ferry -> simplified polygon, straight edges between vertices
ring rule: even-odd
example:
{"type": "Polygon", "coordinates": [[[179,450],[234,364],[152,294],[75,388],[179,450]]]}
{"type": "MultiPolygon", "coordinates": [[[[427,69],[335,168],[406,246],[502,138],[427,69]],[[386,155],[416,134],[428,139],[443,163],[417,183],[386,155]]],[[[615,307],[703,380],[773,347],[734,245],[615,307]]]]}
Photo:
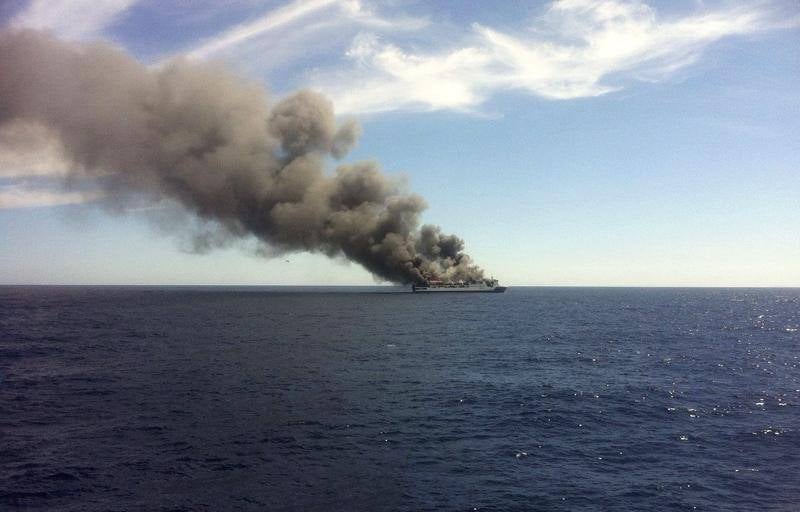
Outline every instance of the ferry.
{"type": "Polygon", "coordinates": [[[438,280],[427,280],[426,282],[412,285],[412,293],[418,293],[458,292],[477,292],[502,293],[506,291],[507,287],[503,286],[499,286],[498,280],[492,278],[474,282],[457,281],[453,282],[445,282],[438,280]]]}

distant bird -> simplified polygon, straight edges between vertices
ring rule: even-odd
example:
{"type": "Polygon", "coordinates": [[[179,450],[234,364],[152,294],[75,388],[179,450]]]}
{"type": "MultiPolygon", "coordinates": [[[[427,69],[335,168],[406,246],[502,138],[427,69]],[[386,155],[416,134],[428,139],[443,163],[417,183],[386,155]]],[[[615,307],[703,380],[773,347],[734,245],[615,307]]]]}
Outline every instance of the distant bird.
{"type": "Polygon", "coordinates": [[[284,261],[288,263],[291,261],[287,259],[287,260],[284,261]]]}
{"type": "Polygon", "coordinates": [[[516,454],[516,458],[520,459],[528,456],[528,453],[526,452],[520,452],[516,454]]]}

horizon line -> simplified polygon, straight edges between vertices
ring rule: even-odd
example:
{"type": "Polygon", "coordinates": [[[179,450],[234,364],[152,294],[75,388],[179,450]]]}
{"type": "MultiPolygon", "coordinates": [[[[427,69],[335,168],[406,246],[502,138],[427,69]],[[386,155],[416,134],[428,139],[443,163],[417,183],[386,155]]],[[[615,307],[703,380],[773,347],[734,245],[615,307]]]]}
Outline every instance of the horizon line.
{"type": "MultiPolygon", "coordinates": [[[[188,284],[128,283],[0,283],[0,287],[137,287],[141,288],[152,287],[175,288],[181,287],[228,288],[261,288],[265,287],[284,288],[410,288],[411,284],[220,284],[186,283],[188,284]]],[[[503,286],[510,288],[602,288],[623,289],[627,288],[668,289],[800,289],[800,285],[616,285],[568,284],[511,284],[503,286]]]]}

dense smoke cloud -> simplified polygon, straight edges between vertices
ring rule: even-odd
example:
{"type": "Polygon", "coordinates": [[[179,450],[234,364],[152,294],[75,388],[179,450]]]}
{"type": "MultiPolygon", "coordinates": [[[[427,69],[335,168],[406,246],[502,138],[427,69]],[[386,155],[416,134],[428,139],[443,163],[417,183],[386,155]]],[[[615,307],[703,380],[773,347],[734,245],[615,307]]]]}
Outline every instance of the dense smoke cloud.
{"type": "Polygon", "coordinates": [[[219,66],[177,59],[158,68],[148,68],[109,44],[67,44],[41,32],[13,30],[0,33],[0,129],[15,122],[39,123],[57,136],[70,163],[70,176],[94,179],[107,195],[120,202],[134,198],[171,199],[199,218],[221,226],[227,238],[253,237],[276,250],[315,252],[350,258],[381,278],[398,283],[419,282],[426,276],[449,280],[479,280],[483,274],[463,251],[463,241],[432,226],[419,226],[419,217],[426,204],[420,196],[406,192],[399,181],[383,174],[375,161],[338,166],[333,173],[325,173],[325,157],[341,158],[356,142],[361,128],[353,121],[337,125],[331,101],[316,93],[303,90],[271,106],[262,87],[234,77],[219,66]]]}

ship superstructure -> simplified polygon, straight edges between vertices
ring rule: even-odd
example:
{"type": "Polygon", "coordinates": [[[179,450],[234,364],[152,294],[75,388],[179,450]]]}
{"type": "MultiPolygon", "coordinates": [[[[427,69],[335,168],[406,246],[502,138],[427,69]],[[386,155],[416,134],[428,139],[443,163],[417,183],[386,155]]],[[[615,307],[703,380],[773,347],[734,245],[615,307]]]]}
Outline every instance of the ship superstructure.
{"type": "Polygon", "coordinates": [[[502,293],[506,291],[506,286],[499,286],[498,280],[492,278],[483,280],[471,282],[461,281],[444,282],[440,280],[433,279],[429,279],[422,283],[412,285],[412,292],[417,293],[457,292],[477,292],[502,293]]]}

